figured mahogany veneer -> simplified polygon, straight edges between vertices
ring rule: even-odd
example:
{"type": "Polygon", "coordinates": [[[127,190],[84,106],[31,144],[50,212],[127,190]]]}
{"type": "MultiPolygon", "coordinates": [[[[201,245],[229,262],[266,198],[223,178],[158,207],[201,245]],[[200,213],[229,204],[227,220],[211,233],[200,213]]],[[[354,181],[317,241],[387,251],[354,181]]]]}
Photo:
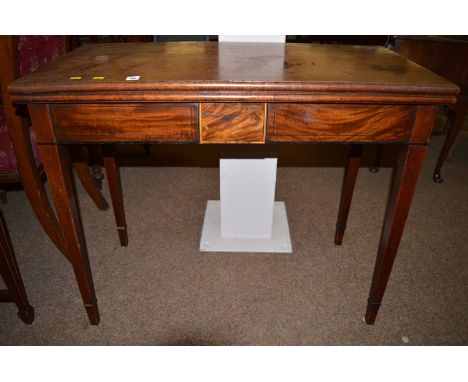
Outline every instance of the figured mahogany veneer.
{"type": "Polygon", "coordinates": [[[373,142],[377,140],[383,142],[400,142],[407,141],[410,134],[416,107],[403,105],[394,106],[384,105],[318,105],[296,104],[271,104],[269,110],[268,128],[270,141],[285,142],[324,142],[340,140],[351,142],[373,142]]]}
{"type": "Polygon", "coordinates": [[[265,143],[265,136],[266,112],[265,104],[257,103],[252,104],[248,103],[202,103],[200,106],[200,143],[265,143]]]}
{"type": "MultiPolygon", "coordinates": [[[[83,142],[105,142],[111,138],[115,141],[127,142],[136,141],[185,142],[193,142],[197,140],[198,123],[197,104],[192,103],[172,104],[159,103],[155,104],[87,105],[51,105],[49,109],[52,123],[55,127],[55,136],[58,142],[78,141],[83,142]]],[[[38,132],[38,142],[51,142],[45,134],[38,132]]]]}

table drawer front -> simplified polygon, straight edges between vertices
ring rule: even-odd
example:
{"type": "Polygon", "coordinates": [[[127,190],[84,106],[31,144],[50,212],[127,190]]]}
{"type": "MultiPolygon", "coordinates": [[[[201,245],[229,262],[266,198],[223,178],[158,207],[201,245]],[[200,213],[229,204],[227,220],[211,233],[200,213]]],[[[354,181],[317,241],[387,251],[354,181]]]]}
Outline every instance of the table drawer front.
{"type": "Polygon", "coordinates": [[[337,141],[362,142],[370,141],[385,142],[403,142],[409,139],[416,108],[412,106],[400,105],[321,105],[299,104],[272,104],[269,108],[268,133],[270,141],[286,142],[290,141],[317,142],[337,141]]]}
{"type": "Polygon", "coordinates": [[[198,140],[198,115],[197,104],[180,104],[173,103],[169,104],[129,104],[101,105],[88,104],[78,105],[53,105],[49,108],[56,138],[58,142],[78,141],[85,142],[118,141],[193,142],[198,140]]]}
{"type": "Polygon", "coordinates": [[[200,115],[200,143],[265,143],[266,109],[265,104],[261,103],[202,103],[200,115]]]}

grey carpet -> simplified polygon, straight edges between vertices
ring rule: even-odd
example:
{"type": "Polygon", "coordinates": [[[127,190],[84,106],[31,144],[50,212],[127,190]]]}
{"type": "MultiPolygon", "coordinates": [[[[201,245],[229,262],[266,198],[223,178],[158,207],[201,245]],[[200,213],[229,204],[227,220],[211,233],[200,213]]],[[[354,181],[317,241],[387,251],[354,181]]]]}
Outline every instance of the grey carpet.
{"type": "MultiPolygon", "coordinates": [[[[375,326],[365,326],[362,321],[369,289],[391,177],[390,166],[373,175],[364,166],[360,172],[343,245],[337,248],[333,242],[344,160],[344,147],[290,145],[277,148],[282,166],[278,169],[276,200],[286,201],[293,248],[293,254],[249,254],[199,253],[198,248],[206,201],[218,198],[218,168],[201,167],[218,148],[180,147],[196,166],[125,167],[121,170],[130,241],[129,248],[120,248],[111,211],[98,211],[79,186],[79,198],[101,315],[101,323],[97,328],[89,325],[70,266],[46,237],[35,218],[23,192],[9,193],[9,203],[2,207],[31,304],[36,308],[36,320],[32,326],[26,326],[17,318],[14,304],[0,304],[0,345],[120,345],[124,344],[163,345],[399,345],[403,336],[408,337],[411,345],[468,344],[468,268],[467,264],[468,212],[468,134],[464,132],[444,170],[445,184],[435,184],[430,177],[444,137],[436,136],[432,140],[387,291],[375,326]],[[287,152],[295,152],[296,163],[292,162],[287,152]]],[[[173,163],[168,147],[156,146],[150,159],[163,164],[173,163]]],[[[127,159],[127,165],[145,164],[141,154],[139,159],[127,159]]],[[[395,159],[390,149],[384,160],[389,164],[395,159]]],[[[144,152],[137,145],[129,149],[144,152]]],[[[105,184],[103,192],[109,198],[105,184]]]]}

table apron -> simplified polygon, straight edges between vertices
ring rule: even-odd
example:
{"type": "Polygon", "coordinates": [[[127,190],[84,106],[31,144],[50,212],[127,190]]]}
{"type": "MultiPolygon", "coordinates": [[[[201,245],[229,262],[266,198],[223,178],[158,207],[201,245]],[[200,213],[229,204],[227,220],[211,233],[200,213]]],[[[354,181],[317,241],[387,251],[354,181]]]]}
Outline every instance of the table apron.
{"type": "Polygon", "coordinates": [[[357,143],[404,143],[427,144],[433,126],[414,122],[417,115],[421,115],[422,108],[427,108],[428,112],[438,109],[434,106],[355,104],[250,103],[223,102],[213,103],[192,103],[127,103],[105,104],[70,104],[30,105],[30,109],[41,109],[42,119],[45,114],[49,122],[35,124],[39,143],[85,143],[140,142],[208,143],[212,144],[249,143],[257,144],[286,142],[295,143],[324,143],[328,142],[357,143]]]}

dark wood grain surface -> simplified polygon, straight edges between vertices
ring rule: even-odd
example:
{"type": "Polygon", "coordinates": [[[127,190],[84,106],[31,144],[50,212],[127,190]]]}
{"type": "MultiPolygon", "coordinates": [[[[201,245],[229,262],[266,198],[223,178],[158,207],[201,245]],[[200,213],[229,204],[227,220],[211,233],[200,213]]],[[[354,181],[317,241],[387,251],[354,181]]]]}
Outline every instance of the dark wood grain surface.
{"type": "Polygon", "coordinates": [[[403,142],[408,141],[416,108],[412,106],[370,105],[318,105],[296,104],[271,104],[269,110],[269,119],[268,123],[269,135],[269,140],[279,142],[323,142],[339,140],[353,142],[403,142]]]}
{"type": "MultiPolygon", "coordinates": [[[[85,105],[50,105],[50,111],[51,119],[56,128],[55,135],[58,142],[67,142],[74,141],[85,142],[89,141],[100,142],[111,140],[118,141],[142,141],[180,142],[195,141],[198,137],[198,104],[171,104],[159,103],[157,104],[136,104],[102,105],[95,104],[85,105]]],[[[52,142],[46,131],[45,135],[38,127],[38,142],[52,142]]]]}
{"type": "Polygon", "coordinates": [[[236,100],[283,101],[290,100],[308,102],[313,99],[340,102],[347,99],[363,102],[375,102],[392,98],[394,102],[433,102],[440,103],[453,102],[450,97],[458,92],[458,88],[448,81],[384,47],[375,47],[303,44],[266,44],[192,42],[188,43],[152,43],[98,44],[81,47],[46,66],[42,69],[16,81],[9,87],[15,101],[37,101],[60,102],[80,99],[84,101],[101,100],[212,100],[227,99],[236,100]],[[127,76],[140,76],[139,81],[126,81],[127,76]]]}
{"type": "Polygon", "coordinates": [[[204,103],[200,105],[201,110],[200,115],[200,143],[265,143],[266,108],[264,103],[204,103]]]}

